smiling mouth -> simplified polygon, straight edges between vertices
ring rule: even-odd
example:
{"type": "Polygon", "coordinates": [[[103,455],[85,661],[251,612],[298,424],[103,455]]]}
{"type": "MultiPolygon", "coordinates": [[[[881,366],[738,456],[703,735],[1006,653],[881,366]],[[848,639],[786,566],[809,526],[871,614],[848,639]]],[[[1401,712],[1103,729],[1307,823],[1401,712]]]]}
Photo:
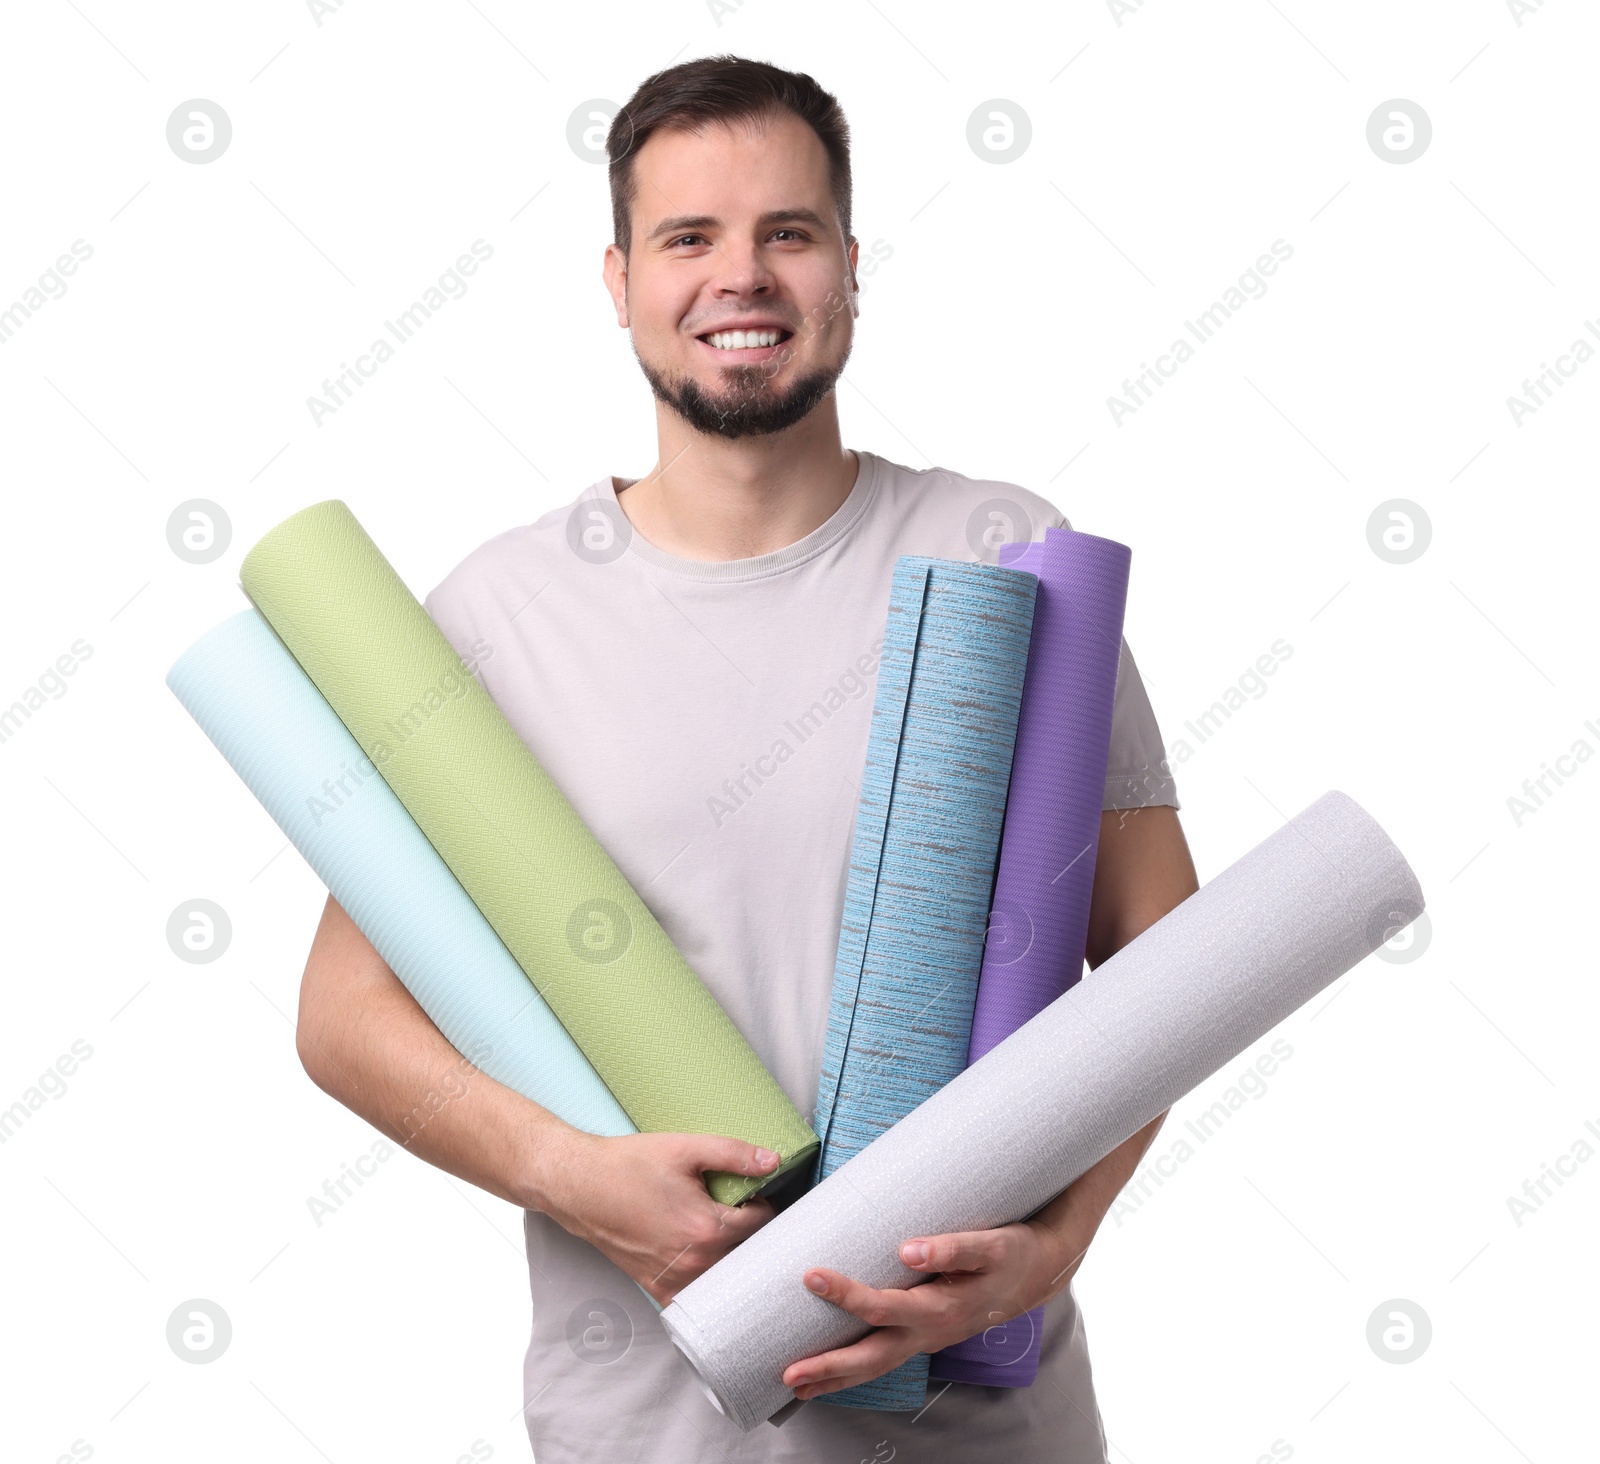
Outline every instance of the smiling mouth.
{"type": "Polygon", "coordinates": [[[747,358],[769,352],[793,338],[793,331],[779,328],[719,330],[700,335],[695,338],[713,349],[726,354],[738,354],[747,358]]]}

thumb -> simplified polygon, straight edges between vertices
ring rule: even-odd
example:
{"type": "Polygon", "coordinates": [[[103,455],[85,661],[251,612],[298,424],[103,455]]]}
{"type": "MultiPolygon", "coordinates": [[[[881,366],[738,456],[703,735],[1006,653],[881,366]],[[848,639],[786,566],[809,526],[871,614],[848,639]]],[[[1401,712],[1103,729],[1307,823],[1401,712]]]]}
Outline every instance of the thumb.
{"type": "Polygon", "coordinates": [[[729,1137],[707,1134],[685,1134],[684,1157],[694,1173],[717,1171],[749,1176],[760,1176],[772,1173],[779,1166],[780,1156],[771,1150],[729,1137]]]}

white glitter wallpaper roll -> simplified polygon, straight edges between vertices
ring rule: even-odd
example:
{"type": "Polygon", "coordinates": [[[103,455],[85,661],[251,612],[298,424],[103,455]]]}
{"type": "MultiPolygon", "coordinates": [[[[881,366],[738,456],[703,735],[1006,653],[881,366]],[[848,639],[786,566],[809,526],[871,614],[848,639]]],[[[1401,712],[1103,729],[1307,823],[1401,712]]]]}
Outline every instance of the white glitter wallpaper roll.
{"type": "Polygon", "coordinates": [[[875,1287],[906,1287],[929,1279],[898,1261],[897,1246],[909,1237],[1005,1225],[1031,1214],[1092,1165],[1415,919],[1425,902],[1413,870],[1377,822],[1347,795],[1324,794],[958,1076],[678,1294],[661,1320],[719,1408],[747,1431],[793,1401],[780,1376],[790,1362],[850,1343],[869,1329],[857,1318],[806,1290],[801,1276],[811,1266],[829,1266],[875,1287]]]}

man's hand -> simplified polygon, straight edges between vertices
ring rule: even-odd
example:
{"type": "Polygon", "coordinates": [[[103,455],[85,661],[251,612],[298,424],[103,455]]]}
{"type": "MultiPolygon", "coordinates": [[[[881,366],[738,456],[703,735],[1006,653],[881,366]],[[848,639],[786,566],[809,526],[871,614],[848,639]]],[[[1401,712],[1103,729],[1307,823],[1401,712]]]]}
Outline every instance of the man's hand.
{"type": "MultiPolygon", "coordinates": [[[[875,1290],[823,1267],[804,1272],[803,1283],[877,1329],[853,1345],[795,1362],[785,1370],[782,1381],[803,1399],[862,1383],[887,1372],[918,1352],[932,1352],[1006,1321],[1052,1297],[1070,1282],[1112,1201],[1127,1182],[1166,1116],[1164,1112],[1096,1163],[1029,1220],[995,1230],[911,1239],[902,1246],[901,1259],[910,1268],[937,1273],[936,1280],[904,1290],[875,1290]],[[924,1258],[908,1252],[914,1244],[930,1247],[924,1258]]],[[[1093,970],[1198,889],[1198,881],[1175,810],[1165,805],[1102,812],[1086,956],[1093,970]]]]}
{"type": "Polygon", "coordinates": [[[460,1081],[461,1059],[331,895],[308,960],[301,995],[297,1048],[313,1081],[410,1152],[520,1207],[548,1212],[570,1232],[590,1241],[661,1303],[773,1216],[772,1205],[758,1198],[736,1209],[713,1201],[701,1177],[706,1170],[757,1176],[774,1172],[779,1157],[736,1139],[709,1135],[659,1133],[602,1139],[582,1132],[479,1071],[460,1081]]]}
{"type": "Polygon", "coordinates": [[[853,1345],[792,1363],[782,1378],[801,1400],[849,1387],[882,1375],[919,1352],[933,1352],[1007,1321],[1053,1297],[1066,1286],[1080,1264],[1100,1217],[1085,1225],[1069,1218],[1053,1228],[1040,1217],[997,1229],[917,1238],[902,1244],[899,1258],[910,1268],[936,1274],[933,1281],[906,1289],[874,1289],[824,1267],[805,1272],[804,1285],[876,1329],[853,1345]]]}
{"type": "Polygon", "coordinates": [[[780,1156],[731,1137],[661,1132],[604,1139],[567,1127],[548,1141],[553,1148],[542,1168],[548,1178],[538,1206],[576,1236],[592,1244],[662,1304],[772,1217],[775,1211],[766,1199],[754,1198],[737,1207],[724,1206],[709,1195],[701,1175],[710,1170],[757,1176],[773,1172],[780,1156]]]}

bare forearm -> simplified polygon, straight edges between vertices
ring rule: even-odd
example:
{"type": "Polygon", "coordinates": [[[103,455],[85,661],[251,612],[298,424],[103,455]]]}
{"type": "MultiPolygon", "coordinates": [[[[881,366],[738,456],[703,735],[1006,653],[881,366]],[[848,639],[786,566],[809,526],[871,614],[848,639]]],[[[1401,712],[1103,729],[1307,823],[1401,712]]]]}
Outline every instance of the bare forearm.
{"type": "Polygon", "coordinates": [[[333,898],[328,899],[302,981],[297,1043],[302,1062],[318,1086],[424,1160],[521,1207],[543,1211],[574,1235],[591,1243],[665,1306],[672,1295],[772,1216],[772,1205],[758,1197],[737,1208],[720,1205],[708,1193],[702,1176],[712,1171],[761,1176],[776,1168],[780,1156],[737,1139],[717,1135],[653,1133],[602,1138],[580,1131],[481,1072],[451,1046],[333,898]]]}
{"type": "Polygon", "coordinates": [[[451,1046],[400,982],[368,946],[347,915],[330,897],[313,944],[302,985],[297,1043],[304,1066],[318,1086],[415,1155],[517,1205],[540,1209],[542,1161],[574,1131],[551,1113],[485,1075],[451,1046]]]}
{"type": "Polygon", "coordinates": [[[1176,810],[1164,804],[1129,810],[1103,811],[1087,941],[1087,963],[1093,971],[1199,889],[1198,879],[1176,810]]]}
{"type": "Polygon", "coordinates": [[[1033,1217],[1036,1224],[1052,1233],[1063,1245],[1062,1266],[1069,1268],[1081,1260],[1090,1241],[1117,1196],[1130,1179],[1168,1114],[1164,1111],[1097,1162],[1033,1217]]]}

